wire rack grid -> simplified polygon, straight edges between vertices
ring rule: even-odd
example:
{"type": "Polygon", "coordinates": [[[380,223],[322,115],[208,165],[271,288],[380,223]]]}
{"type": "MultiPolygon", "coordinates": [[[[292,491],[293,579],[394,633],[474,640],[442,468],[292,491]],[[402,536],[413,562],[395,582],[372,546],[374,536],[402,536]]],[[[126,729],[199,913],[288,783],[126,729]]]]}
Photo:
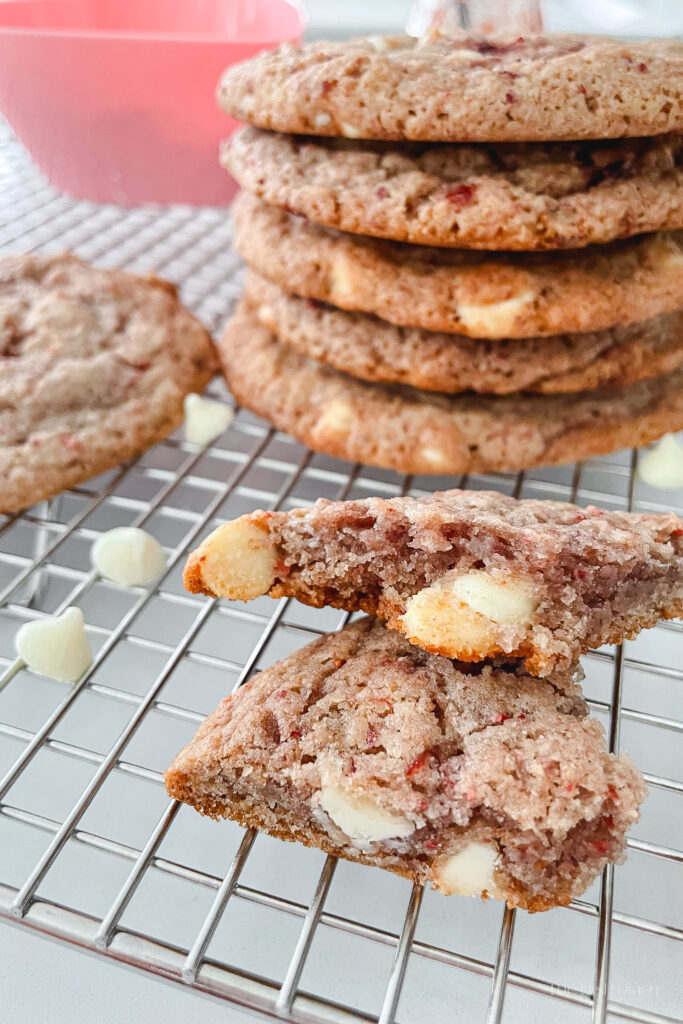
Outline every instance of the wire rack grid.
{"type": "MultiPolygon", "coordinates": [[[[471,1022],[675,1021],[680,1010],[681,783],[677,753],[683,715],[683,631],[678,623],[663,624],[620,649],[606,648],[585,658],[587,698],[605,725],[612,750],[628,749],[646,775],[651,793],[631,837],[627,864],[611,870],[571,907],[531,916],[488,903],[424,892],[397,877],[222,823],[208,822],[165,797],[162,771],[218,701],[256,671],[344,621],[338,612],[261,599],[247,606],[198,598],[183,591],[181,574],[185,554],[219,522],[257,507],[288,508],[324,497],[417,494],[442,486],[487,487],[518,495],[577,500],[623,509],[681,509],[683,493],[650,491],[636,476],[637,452],[532,473],[460,479],[409,478],[316,455],[239,408],[229,429],[207,449],[192,447],[179,434],[118,469],[15,517],[0,517],[0,914],[6,923],[27,927],[270,1017],[311,1024],[371,1021],[425,1024],[455,1019],[471,1022]],[[73,687],[34,675],[14,656],[14,636],[18,625],[76,604],[83,609],[95,659],[86,676],[73,687]],[[142,525],[166,547],[169,569],[153,588],[122,588],[106,582],[90,569],[89,546],[103,531],[118,525],[142,525]]],[[[103,264],[157,272],[181,284],[184,300],[217,331],[239,292],[240,275],[225,211],[185,208],[124,210],[72,202],[48,187],[4,126],[0,132],[0,252],[67,248],[103,264]]],[[[217,382],[211,391],[228,398],[217,382]]]]}

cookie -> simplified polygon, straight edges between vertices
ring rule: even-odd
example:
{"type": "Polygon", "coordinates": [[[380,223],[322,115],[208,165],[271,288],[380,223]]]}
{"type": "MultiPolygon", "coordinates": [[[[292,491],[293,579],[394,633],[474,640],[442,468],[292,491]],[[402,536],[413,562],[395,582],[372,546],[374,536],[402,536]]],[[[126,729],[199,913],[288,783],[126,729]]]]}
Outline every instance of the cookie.
{"type": "Polygon", "coordinates": [[[322,228],[243,193],[233,206],[236,247],[252,269],[289,291],[342,308],[373,313],[394,324],[495,339],[596,331],[639,322],[683,307],[683,231],[650,235],[574,252],[513,254],[509,255],[424,247],[363,237],[322,228]]]}
{"type": "Polygon", "coordinates": [[[639,42],[578,35],[531,35],[527,37],[477,37],[462,33],[446,36],[434,34],[419,40],[406,36],[357,39],[345,42],[312,42],[300,48],[288,45],[227,69],[218,90],[219,106],[233,118],[280,132],[373,139],[460,142],[538,141],[649,136],[683,130],[683,43],[674,39],[639,42]]]}
{"type": "Polygon", "coordinates": [[[353,233],[427,245],[494,250],[547,250],[581,247],[652,231],[683,228],[683,138],[675,134],[651,139],[496,146],[462,146],[377,143],[274,134],[250,127],[236,133],[222,149],[222,164],[247,191],[314,222],[353,233]]]}
{"type": "Polygon", "coordinates": [[[447,894],[491,896],[534,912],[565,904],[581,894],[606,865],[624,859],[626,831],[636,822],[646,786],[628,756],[608,754],[601,725],[590,717],[572,672],[558,673],[548,682],[504,667],[470,666],[425,653],[378,623],[365,619],[314,642],[263,671],[219,705],[165,773],[167,793],[214,818],[228,818],[346,859],[380,867],[447,894]]]}
{"type": "Polygon", "coordinates": [[[469,389],[487,394],[507,394],[522,390],[544,393],[568,393],[604,387],[620,387],[676,370],[683,362],[683,312],[669,313],[640,324],[591,333],[495,341],[392,325],[372,315],[339,310],[331,306],[291,295],[252,272],[247,277],[245,296],[259,322],[270,329],[280,341],[305,355],[367,381],[402,383],[429,390],[456,393],[469,389]]]}
{"type": "Polygon", "coordinates": [[[640,445],[683,428],[683,370],[612,392],[597,391],[563,396],[522,396],[490,397],[465,394],[453,397],[404,387],[364,383],[298,354],[282,344],[245,309],[240,308],[228,326],[219,347],[226,380],[239,403],[317,451],[406,473],[445,474],[519,470],[573,461],[635,445],[640,445]]]}
{"type": "Polygon", "coordinates": [[[499,656],[524,660],[524,669],[540,676],[571,665],[585,651],[629,638],[663,618],[683,616],[683,520],[673,514],[625,513],[550,501],[519,500],[496,493],[452,490],[423,497],[381,498],[331,502],[321,498],[313,507],[275,512],[255,511],[217,528],[188,559],[184,580],[189,591],[246,601],[263,595],[292,597],[316,607],[328,606],[377,614],[413,642],[434,653],[473,662],[499,656]]]}
{"type": "Polygon", "coordinates": [[[29,506],[117,465],[167,436],[182,422],[184,395],[204,388],[216,370],[215,349],[205,328],[180,304],[174,286],[153,278],[142,278],[116,270],[96,269],[68,254],[55,256],[30,255],[0,259],[0,512],[11,512],[29,506]]]}

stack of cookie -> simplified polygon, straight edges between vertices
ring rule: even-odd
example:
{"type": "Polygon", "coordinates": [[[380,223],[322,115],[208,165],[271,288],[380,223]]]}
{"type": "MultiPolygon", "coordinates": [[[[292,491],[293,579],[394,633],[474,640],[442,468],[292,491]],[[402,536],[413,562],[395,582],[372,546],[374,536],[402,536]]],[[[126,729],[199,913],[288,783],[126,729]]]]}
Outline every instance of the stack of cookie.
{"type": "Polygon", "coordinates": [[[323,452],[406,472],[443,473],[521,469],[568,461],[649,441],[683,426],[683,140],[683,43],[671,41],[635,43],[576,36],[483,39],[464,36],[373,38],[342,44],[322,43],[270,52],[227,71],[218,92],[221,106],[229,115],[251,123],[223,149],[223,163],[245,190],[235,205],[236,244],[249,266],[246,294],[220,346],[227,381],[240,403],[323,452]]]}

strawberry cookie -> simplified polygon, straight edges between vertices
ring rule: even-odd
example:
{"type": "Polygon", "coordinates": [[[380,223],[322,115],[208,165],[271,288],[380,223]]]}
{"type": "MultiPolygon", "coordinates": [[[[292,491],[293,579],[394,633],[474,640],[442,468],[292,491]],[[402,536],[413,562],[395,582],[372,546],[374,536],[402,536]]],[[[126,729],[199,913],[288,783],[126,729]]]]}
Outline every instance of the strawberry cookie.
{"type": "Polygon", "coordinates": [[[359,863],[381,867],[447,894],[493,897],[534,912],[566,904],[583,892],[607,864],[624,860],[626,831],[636,822],[646,786],[629,758],[608,753],[601,724],[590,718],[572,669],[543,681],[511,668],[462,664],[422,651],[374,620],[365,619],[312,644],[268,668],[219,705],[165,773],[167,792],[213,818],[227,818],[359,863]]]}
{"type": "Polygon", "coordinates": [[[218,90],[219,105],[230,116],[263,128],[282,132],[369,139],[472,142],[532,141],[650,136],[683,129],[683,42],[676,40],[631,41],[584,35],[475,36],[465,32],[443,35],[436,30],[421,38],[372,36],[343,42],[316,41],[297,48],[289,44],[227,69],[218,90]]]}
{"type": "Polygon", "coordinates": [[[36,254],[0,259],[0,512],[17,511],[114,467],[166,437],[183,421],[183,399],[188,392],[202,391],[216,370],[215,350],[208,332],[180,303],[174,286],[152,277],[143,278],[119,271],[95,268],[69,254],[53,256],[36,254]]]}
{"type": "Polygon", "coordinates": [[[188,590],[245,601],[266,594],[278,598],[285,595],[317,607],[325,605],[377,614],[424,649],[463,661],[479,661],[491,657],[523,659],[526,669],[539,675],[570,666],[583,651],[634,636],[659,620],[683,615],[683,521],[674,514],[626,513],[551,501],[519,500],[494,492],[450,490],[423,497],[379,498],[331,502],[322,498],[311,507],[277,512],[256,511],[218,527],[190,557],[184,574],[188,590]]]}

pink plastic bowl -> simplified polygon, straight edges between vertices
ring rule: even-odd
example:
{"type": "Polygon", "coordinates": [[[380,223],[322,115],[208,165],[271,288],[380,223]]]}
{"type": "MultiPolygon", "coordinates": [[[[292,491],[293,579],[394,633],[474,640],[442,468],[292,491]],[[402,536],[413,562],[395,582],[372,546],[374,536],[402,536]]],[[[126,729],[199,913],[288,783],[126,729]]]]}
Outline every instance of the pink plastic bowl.
{"type": "Polygon", "coordinates": [[[236,125],[216,108],[215,87],[224,68],[285,41],[300,41],[306,20],[295,0],[1,0],[0,5],[0,107],[15,132],[53,184],[74,197],[126,205],[149,201],[220,205],[230,200],[235,186],[218,164],[218,144],[236,125]]]}

